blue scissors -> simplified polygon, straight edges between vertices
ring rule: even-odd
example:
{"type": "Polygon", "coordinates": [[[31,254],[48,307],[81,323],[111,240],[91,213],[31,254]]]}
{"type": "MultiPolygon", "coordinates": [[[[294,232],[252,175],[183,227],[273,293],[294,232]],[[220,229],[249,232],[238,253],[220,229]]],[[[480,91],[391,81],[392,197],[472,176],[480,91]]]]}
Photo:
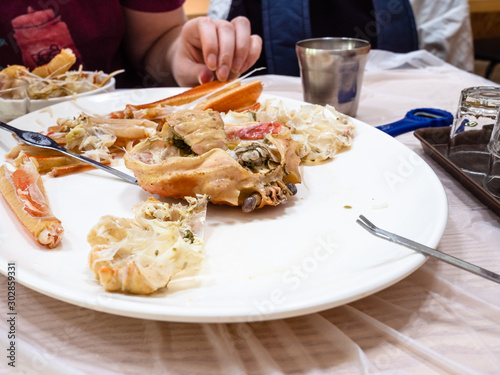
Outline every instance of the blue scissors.
{"type": "Polygon", "coordinates": [[[377,128],[394,137],[401,134],[419,129],[419,128],[436,127],[442,127],[451,125],[453,121],[454,117],[451,113],[443,110],[431,108],[417,108],[419,109],[414,109],[408,112],[403,119],[397,121],[386,125],[377,126],[377,128]]]}

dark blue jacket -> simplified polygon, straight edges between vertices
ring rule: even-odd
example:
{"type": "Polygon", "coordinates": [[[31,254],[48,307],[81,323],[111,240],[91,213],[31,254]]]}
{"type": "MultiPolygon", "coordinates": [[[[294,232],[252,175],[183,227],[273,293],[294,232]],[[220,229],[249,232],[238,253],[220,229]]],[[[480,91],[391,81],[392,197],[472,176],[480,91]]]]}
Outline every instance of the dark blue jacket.
{"type": "Polygon", "coordinates": [[[254,67],[266,66],[266,74],[299,75],[299,69],[295,51],[295,43],[300,40],[315,37],[353,37],[368,40],[374,49],[381,49],[396,52],[408,52],[418,49],[418,39],[414,16],[408,0],[233,0],[229,14],[228,20],[242,14],[250,19],[252,26],[252,33],[260,35],[263,39],[263,51],[261,57],[254,67]]]}

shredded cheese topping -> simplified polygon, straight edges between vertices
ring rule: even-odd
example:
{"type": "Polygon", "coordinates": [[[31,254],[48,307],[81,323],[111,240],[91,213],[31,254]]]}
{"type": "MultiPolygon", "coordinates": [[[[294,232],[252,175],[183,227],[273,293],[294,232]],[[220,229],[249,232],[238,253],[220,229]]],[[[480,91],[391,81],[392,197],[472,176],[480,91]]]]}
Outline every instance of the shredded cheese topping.
{"type": "Polygon", "coordinates": [[[166,286],[174,275],[186,268],[193,268],[198,267],[202,259],[203,242],[202,235],[208,198],[201,195],[198,199],[186,197],[189,207],[181,204],[171,205],[159,201],[151,197],[146,201],[134,208],[135,218],[131,219],[115,217],[109,215],[102,217],[89,233],[87,239],[92,248],[89,261],[89,265],[96,277],[108,291],[120,291],[141,294],[148,294],[166,286]]]}
{"type": "Polygon", "coordinates": [[[297,152],[303,163],[310,164],[318,163],[334,157],[342,149],[351,145],[355,127],[351,118],[337,111],[330,105],[322,106],[309,104],[303,105],[297,110],[291,110],[285,107],[281,100],[269,99],[255,112],[239,113],[230,111],[224,118],[225,123],[238,124],[246,121],[269,122],[276,121],[290,128],[292,133],[292,138],[299,143],[297,152]]]}

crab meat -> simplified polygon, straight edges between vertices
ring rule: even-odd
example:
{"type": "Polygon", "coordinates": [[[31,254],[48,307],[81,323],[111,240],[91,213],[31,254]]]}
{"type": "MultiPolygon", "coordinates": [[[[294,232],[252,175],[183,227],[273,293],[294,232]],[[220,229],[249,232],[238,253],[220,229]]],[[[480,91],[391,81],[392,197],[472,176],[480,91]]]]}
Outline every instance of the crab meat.
{"type": "Polygon", "coordinates": [[[295,188],[288,188],[302,180],[299,171],[300,158],[296,155],[296,142],[292,139],[288,128],[280,127],[279,133],[263,135],[263,140],[232,144],[233,149],[212,148],[201,154],[190,154],[178,148],[173,138],[173,132],[164,126],[162,133],[140,143],[124,156],[126,166],[134,172],[140,186],[148,192],[165,197],[179,198],[201,194],[208,194],[212,203],[242,206],[247,198],[254,197],[255,203],[252,208],[260,208],[266,205],[278,205],[294,194],[295,188]]]}
{"type": "Polygon", "coordinates": [[[254,172],[265,172],[274,169],[280,162],[280,156],[278,151],[274,145],[268,141],[264,140],[259,141],[245,142],[239,143],[237,147],[233,150],[235,159],[239,162],[239,164],[254,172]]]}
{"type": "Polygon", "coordinates": [[[174,113],[172,116],[167,117],[167,123],[172,128],[174,135],[180,138],[195,153],[200,155],[214,148],[220,148],[225,150],[227,147],[227,141],[226,134],[224,130],[224,124],[219,113],[211,110],[206,111],[196,110],[185,110],[174,113]]]}

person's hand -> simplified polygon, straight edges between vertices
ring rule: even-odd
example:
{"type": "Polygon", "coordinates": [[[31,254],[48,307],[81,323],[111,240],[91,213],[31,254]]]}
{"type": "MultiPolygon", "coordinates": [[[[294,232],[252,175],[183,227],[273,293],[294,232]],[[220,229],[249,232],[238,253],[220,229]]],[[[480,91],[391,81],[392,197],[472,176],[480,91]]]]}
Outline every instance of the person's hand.
{"type": "Polygon", "coordinates": [[[188,21],[183,27],[177,42],[177,46],[172,63],[172,71],[177,84],[181,86],[192,86],[217,79],[223,81],[237,77],[251,67],[257,60],[260,55],[262,47],[262,39],[256,35],[251,35],[249,19],[242,17],[238,17],[229,22],[222,20],[213,20],[207,17],[199,17],[188,21]]]}

